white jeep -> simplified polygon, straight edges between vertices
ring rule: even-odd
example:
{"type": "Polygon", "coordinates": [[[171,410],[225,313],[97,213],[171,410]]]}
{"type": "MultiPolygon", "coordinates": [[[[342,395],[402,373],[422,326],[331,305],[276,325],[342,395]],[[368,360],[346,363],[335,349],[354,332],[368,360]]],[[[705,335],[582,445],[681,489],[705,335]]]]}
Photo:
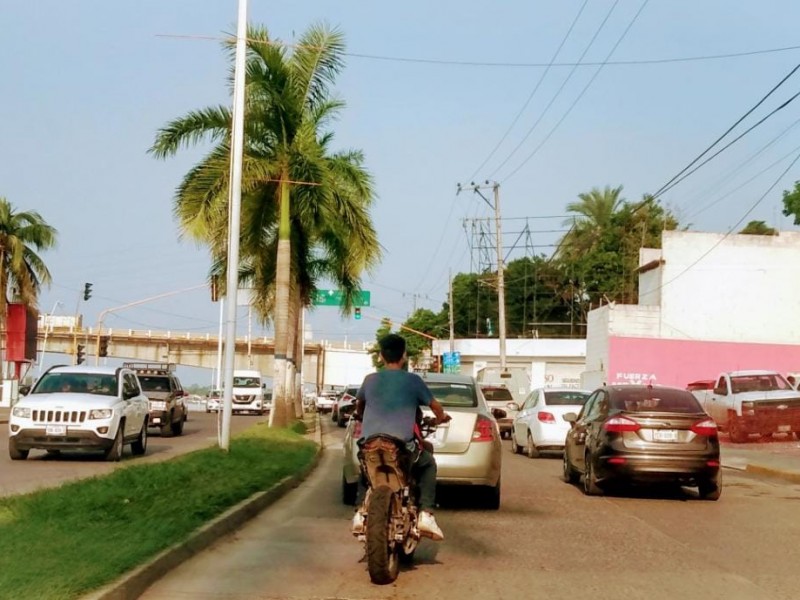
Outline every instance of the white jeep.
{"type": "Polygon", "coordinates": [[[133,455],[145,455],[147,445],[148,399],[143,393],[136,374],[129,368],[78,366],[55,366],[44,373],[26,396],[13,406],[9,420],[9,455],[12,460],[25,460],[31,449],[43,449],[53,454],[64,450],[102,450],[107,461],[119,461],[125,444],[130,443],[133,455]]]}

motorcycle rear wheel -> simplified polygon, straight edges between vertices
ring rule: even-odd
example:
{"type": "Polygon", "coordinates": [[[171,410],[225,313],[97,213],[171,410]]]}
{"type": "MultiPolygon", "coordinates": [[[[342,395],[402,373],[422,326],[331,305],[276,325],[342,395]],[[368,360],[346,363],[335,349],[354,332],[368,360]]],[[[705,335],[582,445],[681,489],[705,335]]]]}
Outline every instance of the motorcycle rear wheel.
{"type": "Polygon", "coordinates": [[[370,497],[367,519],[366,536],[366,550],[369,575],[372,582],[380,585],[392,583],[397,577],[399,569],[398,547],[394,544],[390,548],[390,524],[392,513],[393,493],[390,487],[384,485],[372,490],[370,497]]]}

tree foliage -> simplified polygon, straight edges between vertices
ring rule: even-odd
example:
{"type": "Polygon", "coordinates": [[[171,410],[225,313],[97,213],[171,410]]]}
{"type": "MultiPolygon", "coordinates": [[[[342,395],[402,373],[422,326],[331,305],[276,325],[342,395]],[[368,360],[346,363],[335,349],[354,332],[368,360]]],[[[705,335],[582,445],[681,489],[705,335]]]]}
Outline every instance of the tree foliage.
{"type": "Polygon", "coordinates": [[[738,233],[748,235],[760,235],[773,236],[778,235],[778,231],[775,228],[769,227],[764,221],[752,220],[738,233]]]}
{"type": "Polygon", "coordinates": [[[784,207],[782,211],[784,216],[794,216],[794,225],[800,225],[800,181],[796,181],[792,190],[785,190],[783,193],[783,201],[784,207]]]}

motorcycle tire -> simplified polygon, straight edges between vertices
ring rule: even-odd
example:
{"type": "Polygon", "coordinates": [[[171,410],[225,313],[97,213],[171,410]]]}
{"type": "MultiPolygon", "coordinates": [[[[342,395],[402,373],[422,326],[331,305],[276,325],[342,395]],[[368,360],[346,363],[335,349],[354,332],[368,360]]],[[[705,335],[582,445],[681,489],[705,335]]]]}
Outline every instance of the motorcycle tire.
{"type": "Polygon", "coordinates": [[[366,529],[366,551],[369,575],[372,582],[381,585],[392,583],[397,577],[399,569],[399,553],[396,546],[390,547],[390,525],[394,495],[390,487],[384,485],[372,490],[369,501],[366,529]]]}

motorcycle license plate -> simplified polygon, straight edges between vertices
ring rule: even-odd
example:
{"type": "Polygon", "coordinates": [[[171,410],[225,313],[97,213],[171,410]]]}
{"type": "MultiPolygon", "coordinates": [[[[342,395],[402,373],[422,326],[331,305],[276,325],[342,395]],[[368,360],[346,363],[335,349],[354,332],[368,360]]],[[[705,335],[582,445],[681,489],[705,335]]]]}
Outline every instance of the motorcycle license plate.
{"type": "Polygon", "coordinates": [[[66,434],[66,426],[62,425],[46,425],[46,435],[51,436],[61,436],[66,434]]]}
{"type": "Polygon", "coordinates": [[[678,442],[678,430],[655,430],[654,435],[655,441],[664,442],[678,442]]]}

